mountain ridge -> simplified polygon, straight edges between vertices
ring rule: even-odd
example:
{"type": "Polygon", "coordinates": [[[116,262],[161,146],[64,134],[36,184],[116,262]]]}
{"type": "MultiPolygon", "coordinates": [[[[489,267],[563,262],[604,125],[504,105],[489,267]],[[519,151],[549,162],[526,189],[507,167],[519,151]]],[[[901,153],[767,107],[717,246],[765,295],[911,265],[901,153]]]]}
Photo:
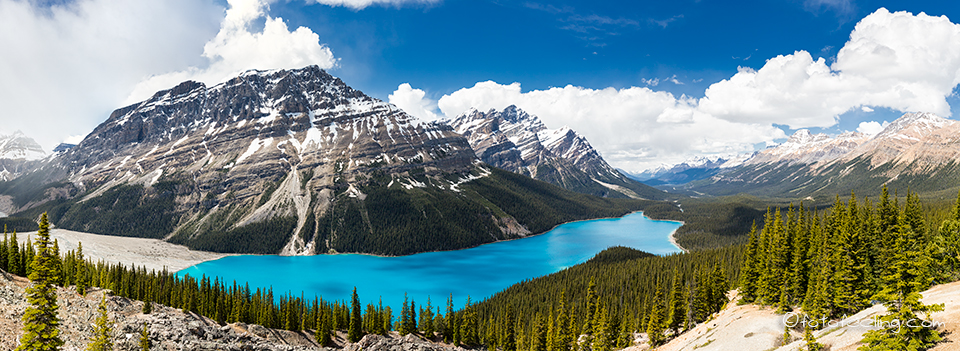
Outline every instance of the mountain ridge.
{"type": "Polygon", "coordinates": [[[58,154],[31,173],[0,184],[0,193],[12,197],[18,216],[31,217],[45,211],[58,227],[86,232],[159,238],[207,251],[303,255],[333,252],[355,252],[396,255],[427,251],[458,249],[542,232],[563,221],[620,215],[641,208],[642,202],[614,202],[579,196],[490,169],[478,160],[467,140],[444,123],[422,122],[390,104],[364,95],[315,66],[294,70],[250,71],[211,87],[191,80],[155,94],[149,99],[116,110],[80,143],[58,154]],[[500,198],[512,198],[517,204],[506,204],[500,198]],[[539,215],[514,205],[540,210],[539,215]],[[571,202],[563,206],[556,199],[571,202]]]}
{"type": "Polygon", "coordinates": [[[905,113],[876,135],[848,132],[832,138],[824,134],[814,135],[805,130],[798,130],[787,142],[758,152],[741,166],[720,172],[709,178],[686,184],[682,189],[720,196],[744,192],[756,195],[802,197],[854,191],[865,194],[873,194],[882,186],[934,193],[954,191],[960,178],[960,123],[943,118],[931,113],[905,113]]]}
{"type": "Polygon", "coordinates": [[[641,199],[664,199],[666,195],[657,190],[633,180],[608,164],[586,138],[567,126],[549,130],[539,118],[512,105],[501,110],[491,109],[486,112],[470,109],[448,121],[455,131],[465,136],[479,158],[486,163],[502,169],[552,183],[577,192],[606,197],[627,197],[641,199]]]}

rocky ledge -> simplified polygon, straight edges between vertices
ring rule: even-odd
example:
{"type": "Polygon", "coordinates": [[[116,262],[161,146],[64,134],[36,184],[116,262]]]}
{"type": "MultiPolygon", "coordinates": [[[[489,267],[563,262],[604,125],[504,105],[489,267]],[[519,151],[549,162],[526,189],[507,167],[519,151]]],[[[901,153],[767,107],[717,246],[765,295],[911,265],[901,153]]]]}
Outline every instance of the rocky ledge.
{"type": "MultiPolygon", "coordinates": [[[[267,328],[257,325],[240,323],[220,324],[208,318],[189,312],[156,304],[151,314],[141,314],[143,302],[111,295],[109,290],[91,289],[84,297],[69,289],[62,288],[58,290],[58,302],[60,306],[61,336],[65,342],[63,351],[84,350],[92,337],[98,304],[106,293],[109,318],[113,324],[113,339],[116,350],[139,350],[139,332],[145,324],[150,335],[153,350],[234,350],[252,351],[341,350],[349,351],[370,350],[397,351],[464,351],[460,347],[430,342],[413,335],[401,336],[394,332],[387,336],[367,335],[357,343],[347,343],[345,334],[338,334],[334,339],[336,345],[332,347],[320,347],[308,331],[297,332],[267,328]]],[[[25,294],[29,280],[0,271],[0,350],[11,350],[17,347],[22,330],[21,318],[28,305],[25,294]]]]}

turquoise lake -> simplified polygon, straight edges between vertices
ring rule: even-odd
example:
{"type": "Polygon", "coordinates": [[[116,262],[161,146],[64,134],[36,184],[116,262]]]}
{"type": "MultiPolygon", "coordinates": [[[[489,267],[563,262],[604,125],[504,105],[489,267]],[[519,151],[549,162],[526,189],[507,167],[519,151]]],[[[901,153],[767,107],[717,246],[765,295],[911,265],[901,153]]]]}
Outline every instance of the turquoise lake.
{"type": "Polygon", "coordinates": [[[618,218],[574,222],[563,224],[544,234],[522,239],[492,243],[464,250],[424,253],[398,257],[381,257],[357,254],[302,256],[253,255],[231,256],[199,264],[179,271],[178,275],[220,277],[227,282],[248,283],[253,291],[258,287],[272,287],[276,296],[288,293],[307,297],[320,296],[329,301],[337,300],[348,301],[353,288],[357,288],[362,304],[375,303],[382,297],[384,305],[389,305],[398,314],[405,293],[420,306],[425,306],[428,297],[443,310],[449,295],[453,294],[455,304],[459,309],[469,295],[474,302],[490,296],[518,282],[552,273],[587,260],[608,247],[620,245],[656,254],[676,253],[681,250],[669,242],[668,235],[680,226],[679,222],[651,220],[638,212],[618,218]]]}

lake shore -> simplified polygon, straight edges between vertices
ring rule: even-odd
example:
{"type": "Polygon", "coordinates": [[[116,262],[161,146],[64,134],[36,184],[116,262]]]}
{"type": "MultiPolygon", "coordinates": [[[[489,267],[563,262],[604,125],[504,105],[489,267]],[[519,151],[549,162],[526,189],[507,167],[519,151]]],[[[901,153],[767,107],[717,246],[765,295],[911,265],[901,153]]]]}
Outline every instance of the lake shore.
{"type": "MultiPolygon", "coordinates": [[[[85,257],[94,261],[100,260],[110,263],[120,263],[126,266],[142,266],[154,270],[161,270],[165,268],[171,272],[176,272],[204,262],[215,260],[228,256],[241,255],[256,255],[254,254],[229,254],[192,250],[185,246],[174,244],[158,239],[116,236],[88,233],[56,228],[52,228],[50,237],[59,241],[61,253],[76,249],[78,241],[84,244],[83,252],[85,257]]],[[[630,212],[619,217],[608,217],[573,221],[561,223],[542,233],[532,234],[523,237],[496,241],[476,246],[529,238],[545,234],[564,224],[605,219],[614,219],[637,213],[643,213],[643,210],[630,212]]],[[[363,255],[381,257],[398,257],[396,256],[348,252],[338,252],[334,253],[324,253],[320,255],[363,255]]],[[[669,242],[685,253],[689,251],[678,244],[675,237],[676,229],[668,235],[669,242]]],[[[18,233],[18,242],[26,242],[28,235],[31,239],[36,237],[36,232],[18,233]]],[[[683,225],[683,221],[659,219],[654,219],[642,214],[647,218],[654,221],[674,222],[683,225]]]]}
{"type": "MultiPolygon", "coordinates": [[[[157,239],[126,237],[95,234],[53,228],[50,232],[51,239],[57,239],[61,254],[71,250],[75,250],[81,241],[83,245],[83,253],[85,257],[95,262],[101,260],[108,263],[120,263],[126,266],[144,267],[149,270],[161,270],[165,268],[172,273],[206,261],[215,260],[232,254],[217,253],[191,250],[187,247],[170,243],[157,239]]],[[[37,232],[18,233],[18,242],[25,242],[29,236],[32,240],[36,238],[37,232]]]]}
{"type": "MultiPolygon", "coordinates": [[[[683,252],[685,253],[689,253],[689,251],[685,248],[679,245],[677,241],[676,240],[676,234],[679,228],[678,228],[674,230],[668,235],[668,238],[669,242],[678,248],[683,252]]],[[[673,221],[679,223],[681,224],[681,226],[686,224],[682,221],[673,221]]]]}

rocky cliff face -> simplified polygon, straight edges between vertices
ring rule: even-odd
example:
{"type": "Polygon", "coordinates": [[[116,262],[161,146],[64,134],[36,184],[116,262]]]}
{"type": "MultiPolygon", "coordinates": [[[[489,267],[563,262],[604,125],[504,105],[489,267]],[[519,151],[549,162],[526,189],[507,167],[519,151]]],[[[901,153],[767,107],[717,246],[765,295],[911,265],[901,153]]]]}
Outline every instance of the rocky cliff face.
{"type": "Polygon", "coordinates": [[[173,197],[173,209],[165,208],[171,215],[179,242],[188,242],[211,231],[224,231],[272,220],[287,233],[282,252],[289,254],[317,253],[312,232],[297,236],[305,226],[316,227],[306,219],[324,215],[338,195],[364,196],[357,188],[372,176],[395,177],[400,184],[409,183],[408,172],[415,170],[429,178],[449,174],[467,174],[474,170],[474,154],[465,140],[443,124],[423,123],[392,105],[369,97],[316,67],[286,71],[250,71],[212,88],[196,82],[185,82],[169,90],[158,92],[148,100],[117,110],[78,145],[66,151],[60,163],[68,168],[68,180],[83,192],[90,192],[83,200],[101,197],[116,186],[138,186],[154,189],[155,197],[173,197]],[[229,225],[218,225],[226,219],[229,225]]]}
{"type": "Polygon", "coordinates": [[[740,166],[718,174],[710,179],[690,184],[687,188],[713,194],[730,194],[744,191],[766,195],[780,195],[802,196],[850,192],[875,193],[883,185],[903,189],[910,188],[915,191],[943,191],[955,188],[960,176],[960,123],[928,113],[907,113],[887,126],[879,134],[844,133],[836,137],[820,134],[814,135],[805,130],[798,131],[785,143],[759,152],[740,166]]]}
{"type": "Polygon", "coordinates": [[[457,132],[465,136],[480,158],[484,162],[502,169],[559,185],[568,189],[584,193],[603,196],[662,199],[663,193],[630,179],[609,165],[582,135],[567,127],[550,130],[537,117],[529,114],[514,106],[510,106],[501,111],[492,110],[486,112],[470,109],[449,122],[457,132]]]}

